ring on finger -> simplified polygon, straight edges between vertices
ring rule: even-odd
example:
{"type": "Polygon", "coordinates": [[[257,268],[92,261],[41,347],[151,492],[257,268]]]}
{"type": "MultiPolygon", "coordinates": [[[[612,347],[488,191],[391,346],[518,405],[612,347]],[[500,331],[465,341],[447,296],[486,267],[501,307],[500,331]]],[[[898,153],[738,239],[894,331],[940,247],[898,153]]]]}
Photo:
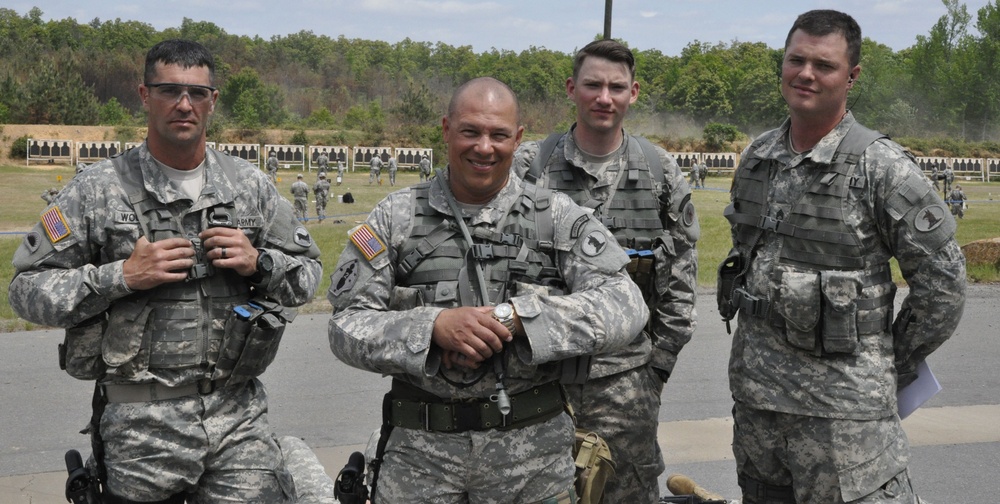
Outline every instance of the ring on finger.
{"type": "Polygon", "coordinates": [[[226,247],[221,247],[221,258],[225,259],[227,256],[226,247]]]}

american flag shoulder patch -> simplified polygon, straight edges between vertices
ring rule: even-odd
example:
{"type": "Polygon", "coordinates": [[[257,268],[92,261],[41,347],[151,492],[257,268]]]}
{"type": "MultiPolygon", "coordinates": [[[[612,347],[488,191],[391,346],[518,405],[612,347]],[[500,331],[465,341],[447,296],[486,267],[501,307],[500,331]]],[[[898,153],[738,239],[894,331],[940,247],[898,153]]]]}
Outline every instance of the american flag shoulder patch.
{"type": "Polygon", "coordinates": [[[41,220],[44,228],[51,242],[55,243],[65,238],[71,234],[69,227],[58,206],[52,206],[41,215],[41,220]]]}
{"type": "Polygon", "coordinates": [[[364,224],[349,234],[349,236],[352,242],[359,248],[369,262],[381,253],[385,251],[386,247],[368,224],[364,224]]]}

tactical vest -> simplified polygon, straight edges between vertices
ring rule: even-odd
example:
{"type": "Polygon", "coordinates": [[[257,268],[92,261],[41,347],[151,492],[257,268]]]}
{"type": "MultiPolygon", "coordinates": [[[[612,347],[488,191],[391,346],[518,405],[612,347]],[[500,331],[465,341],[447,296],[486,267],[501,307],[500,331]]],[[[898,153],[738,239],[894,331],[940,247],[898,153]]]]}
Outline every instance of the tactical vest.
{"type": "MultiPolygon", "coordinates": [[[[113,303],[109,311],[107,330],[103,342],[103,355],[109,371],[123,377],[133,376],[147,369],[173,369],[214,365],[217,360],[225,324],[234,306],[247,300],[250,290],[248,282],[231,269],[217,269],[212,275],[188,281],[165,284],[150,290],[135,293],[113,303]]],[[[145,236],[151,241],[174,237],[186,237],[180,218],[166,205],[156,199],[144,189],[137,148],[131,149],[112,161],[145,236]]],[[[216,157],[227,179],[235,184],[237,180],[235,162],[229,156],[216,152],[216,157]]],[[[234,208],[222,209],[215,207],[206,211],[233,212],[234,208]]]]}
{"type": "Polygon", "coordinates": [[[587,186],[586,175],[577,177],[579,169],[558,156],[562,161],[548,164],[558,143],[565,134],[557,133],[550,136],[540,144],[538,153],[524,179],[531,182],[541,179],[544,168],[548,165],[545,187],[567,194],[580,206],[593,209],[597,217],[614,235],[621,246],[627,249],[650,250],[654,239],[663,234],[663,224],[660,216],[662,208],[669,208],[669,202],[659,198],[669,198],[669,193],[664,190],[658,198],[654,191],[657,183],[662,184],[664,179],[663,167],[658,153],[653,145],[641,137],[628,136],[627,161],[625,166],[609,166],[616,179],[608,201],[603,202],[593,198],[587,186]]]}
{"type": "Polygon", "coordinates": [[[499,221],[497,227],[481,225],[468,228],[475,243],[470,247],[454,219],[437,211],[429,205],[430,184],[437,182],[424,182],[411,187],[413,222],[411,235],[402,247],[396,277],[397,285],[417,289],[424,305],[443,307],[483,305],[472,288],[475,271],[471,261],[480,260],[483,265],[491,303],[507,299],[509,286],[517,283],[565,288],[555,261],[554,246],[554,225],[550,206],[551,192],[525,183],[516,204],[499,221]]]}
{"type": "Polygon", "coordinates": [[[743,258],[749,258],[765,233],[780,241],[778,264],[775,275],[789,275],[786,279],[774,278],[776,283],[788,289],[784,299],[736,299],[736,303],[758,317],[770,317],[776,325],[788,325],[788,338],[793,345],[804,349],[828,352],[850,353],[856,350],[856,334],[870,334],[887,330],[891,317],[891,305],[894,292],[889,265],[870,263],[873,254],[860,243],[855,226],[845,221],[844,213],[849,193],[857,194],[856,200],[863,201],[867,178],[858,164],[864,152],[874,141],[886,136],[855,123],[842,140],[830,164],[818,164],[811,168],[815,173],[802,195],[792,206],[788,215],[768,216],[769,173],[776,168],[774,161],[756,157],[757,142],[752,146],[745,162],[735,174],[733,202],[726,210],[726,216],[734,227],[734,243],[743,258]],[[790,316],[795,313],[814,313],[819,319],[802,322],[790,316]],[[817,333],[822,339],[822,347],[813,339],[817,333]],[[822,315],[815,303],[822,299],[822,315]],[[830,327],[839,322],[842,327],[830,327]]]}

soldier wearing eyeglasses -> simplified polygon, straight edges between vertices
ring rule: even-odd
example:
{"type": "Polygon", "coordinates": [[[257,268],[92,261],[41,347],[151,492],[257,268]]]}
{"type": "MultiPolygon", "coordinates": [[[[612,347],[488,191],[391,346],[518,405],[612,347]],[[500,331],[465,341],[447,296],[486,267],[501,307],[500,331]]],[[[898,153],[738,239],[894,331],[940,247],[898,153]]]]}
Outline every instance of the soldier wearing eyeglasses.
{"type": "Polygon", "coordinates": [[[287,502],[295,500],[295,486],[267,420],[267,395],[257,377],[273,360],[284,324],[291,319],[290,308],[311,300],[320,281],[319,249],[265,174],[247,162],[206,147],[206,129],[219,93],[213,85],[214,62],[210,53],[198,43],[171,39],[153,47],[146,56],[144,82],[137,87],[149,120],[146,142],[112,159],[100,161],[74,177],[43,214],[42,220],[26,237],[12,260],[17,272],[9,288],[9,303],[21,317],[36,323],[67,328],[59,362],[75,378],[96,381],[95,410],[89,430],[95,441],[94,463],[103,487],[102,502],[287,502]],[[270,346],[251,348],[247,342],[256,341],[256,330],[278,336],[270,346]]]}

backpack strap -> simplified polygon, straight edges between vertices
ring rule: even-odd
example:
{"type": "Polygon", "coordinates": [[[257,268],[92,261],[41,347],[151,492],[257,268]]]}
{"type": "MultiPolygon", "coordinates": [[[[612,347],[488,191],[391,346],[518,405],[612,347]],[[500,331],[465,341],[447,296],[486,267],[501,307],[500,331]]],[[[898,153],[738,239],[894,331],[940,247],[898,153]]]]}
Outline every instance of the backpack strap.
{"type": "Polygon", "coordinates": [[[543,141],[539,145],[539,150],[532,162],[529,169],[524,176],[524,180],[532,184],[536,183],[544,168],[548,160],[552,156],[559,139],[566,133],[552,133],[543,141]]]}

